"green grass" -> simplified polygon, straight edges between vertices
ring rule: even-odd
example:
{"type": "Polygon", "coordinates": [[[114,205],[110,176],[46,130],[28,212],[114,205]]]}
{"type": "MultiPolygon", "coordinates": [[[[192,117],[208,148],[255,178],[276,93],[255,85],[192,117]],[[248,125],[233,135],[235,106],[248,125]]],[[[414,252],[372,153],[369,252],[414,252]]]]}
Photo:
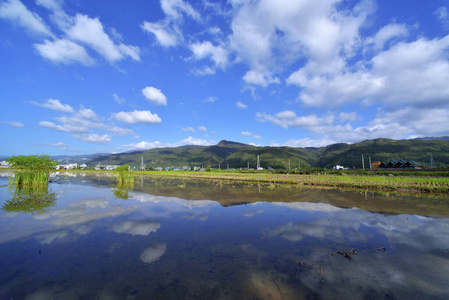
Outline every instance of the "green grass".
{"type": "Polygon", "coordinates": [[[143,172],[137,172],[135,174],[162,177],[185,177],[209,179],[231,180],[255,182],[264,182],[272,184],[279,184],[283,183],[296,184],[301,184],[313,186],[320,186],[380,190],[412,191],[417,192],[449,193],[449,177],[437,177],[427,176],[423,177],[409,176],[390,176],[368,175],[358,175],[354,174],[345,176],[333,174],[322,174],[320,173],[311,175],[281,174],[257,172],[243,172],[221,171],[203,172],[181,171],[160,172],[154,171],[147,171],[143,172]]]}

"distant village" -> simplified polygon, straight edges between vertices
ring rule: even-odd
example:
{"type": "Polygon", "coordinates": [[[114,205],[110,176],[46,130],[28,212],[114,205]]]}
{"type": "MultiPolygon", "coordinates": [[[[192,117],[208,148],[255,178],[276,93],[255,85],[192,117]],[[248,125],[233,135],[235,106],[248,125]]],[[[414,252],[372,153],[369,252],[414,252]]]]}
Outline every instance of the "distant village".
{"type": "MultiPolygon", "coordinates": [[[[422,169],[421,165],[415,161],[407,160],[391,160],[387,162],[374,161],[376,162],[370,162],[369,169],[422,169]]],[[[151,170],[158,171],[207,171],[203,166],[194,166],[193,168],[189,166],[184,166],[180,168],[173,166],[168,167],[157,167],[152,169],[151,170]]],[[[68,163],[56,166],[56,170],[74,170],[79,169],[84,170],[89,166],[83,162],[83,164],[73,163],[68,163]]],[[[111,165],[99,164],[94,167],[90,169],[112,171],[120,165],[111,165]]],[[[260,162],[258,157],[256,168],[251,168],[248,162],[247,168],[238,168],[241,170],[256,170],[261,171],[265,169],[260,166],[260,162]]],[[[145,167],[142,159],[142,163],[140,167],[130,167],[130,170],[138,170],[145,171],[150,169],[145,167]]],[[[346,170],[350,168],[348,168],[341,165],[335,165],[332,169],[339,170],[346,170]]],[[[0,164],[0,168],[8,168],[9,166],[8,161],[2,161],[0,164]]],[[[229,168],[228,164],[224,170],[235,170],[235,168],[229,168]]],[[[274,171],[274,168],[270,167],[265,168],[269,171],[274,171]]],[[[218,169],[221,169],[220,164],[218,169]]],[[[363,170],[365,167],[363,164],[363,170]]]]}

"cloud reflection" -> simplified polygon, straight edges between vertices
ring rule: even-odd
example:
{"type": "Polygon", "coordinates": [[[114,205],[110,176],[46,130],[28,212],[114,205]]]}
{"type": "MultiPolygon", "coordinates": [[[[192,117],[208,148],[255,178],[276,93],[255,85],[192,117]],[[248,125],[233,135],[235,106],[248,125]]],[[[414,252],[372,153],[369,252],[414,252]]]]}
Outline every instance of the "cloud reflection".
{"type": "Polygon", "coordinates": [[[160,222],[152,221],[132,221],[128,220],[130,221],[124,221],[116,223],[113,225],[112,230],[113,231],[117,233],[125,233],[133,235],[141,235],[146,236],[153,232],[155,232],[159,229],[161,225],[160,222]]]}
{"type": "Polygon", "coordinates": [[[139,259],[145,263],[151,263],[158,260],[166,251],[166,245],[165,243],[161,243],[153,246],[148,247],[142,252],[139,259]]]}

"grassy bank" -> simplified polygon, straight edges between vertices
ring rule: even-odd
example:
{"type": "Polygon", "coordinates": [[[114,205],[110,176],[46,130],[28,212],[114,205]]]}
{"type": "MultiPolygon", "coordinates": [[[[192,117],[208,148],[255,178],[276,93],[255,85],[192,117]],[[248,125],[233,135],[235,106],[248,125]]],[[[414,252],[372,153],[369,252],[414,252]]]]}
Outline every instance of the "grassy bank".
{"type": "Polygon", "coordinates": [[[173,171],[166,172],[148,171],[144,172],[136,172],[133,174],[138,175],[162,177],[173,177],[196,178],[220,180],[229,180],[267,183],[276,184],[301,184],[313,186],[351,188],[369,190],[408,191],[427,193],[449,193],[449,177],[417,176],[400,176],[362,175],[353,174],[349,175],[321,174],[306,175],[288,174],[260,173],[248,173],[221,171],[211,172],[173,171]]]}

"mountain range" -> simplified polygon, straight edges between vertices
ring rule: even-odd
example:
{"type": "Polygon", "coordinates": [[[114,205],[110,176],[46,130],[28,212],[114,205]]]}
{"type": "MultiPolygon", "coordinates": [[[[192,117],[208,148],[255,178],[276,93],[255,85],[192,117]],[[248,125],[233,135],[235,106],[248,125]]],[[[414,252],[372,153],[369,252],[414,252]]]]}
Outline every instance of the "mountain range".
{"type": "Polygon", "coordinates": [[[336,165],[340,165],[350,168],[362,168],[362,154],[365,161],[365,167],[369,167],[369,160],[374,161],[406,160],[419,162],[422,166],[429,165],[431,154],[437,167],[444,167],[449,165],[449,136],[440,138],[424,138],[408,140],[395,140],[383,138],[371,140],[367,140],[353,144],[340,143],[329,145],[325,147],[308,147],[304,148],[267,146],[261,147],[224,140],[213,146],[195,146],[191,145],[169,148],[161,148],[115,154],[106,154],[96,155],[84,162],[89,165],[105,164],[114,165],[126,164],[137,168],[141,166],[142,156],[146,168],[166,167],[205,166],[209,165],[213,168],[246,168],[249,163],[250,168],[256,168],[257,156],[259,156],[261,167],[284,168],[305,168],[310,167],[331,168],[336,165]]]}

